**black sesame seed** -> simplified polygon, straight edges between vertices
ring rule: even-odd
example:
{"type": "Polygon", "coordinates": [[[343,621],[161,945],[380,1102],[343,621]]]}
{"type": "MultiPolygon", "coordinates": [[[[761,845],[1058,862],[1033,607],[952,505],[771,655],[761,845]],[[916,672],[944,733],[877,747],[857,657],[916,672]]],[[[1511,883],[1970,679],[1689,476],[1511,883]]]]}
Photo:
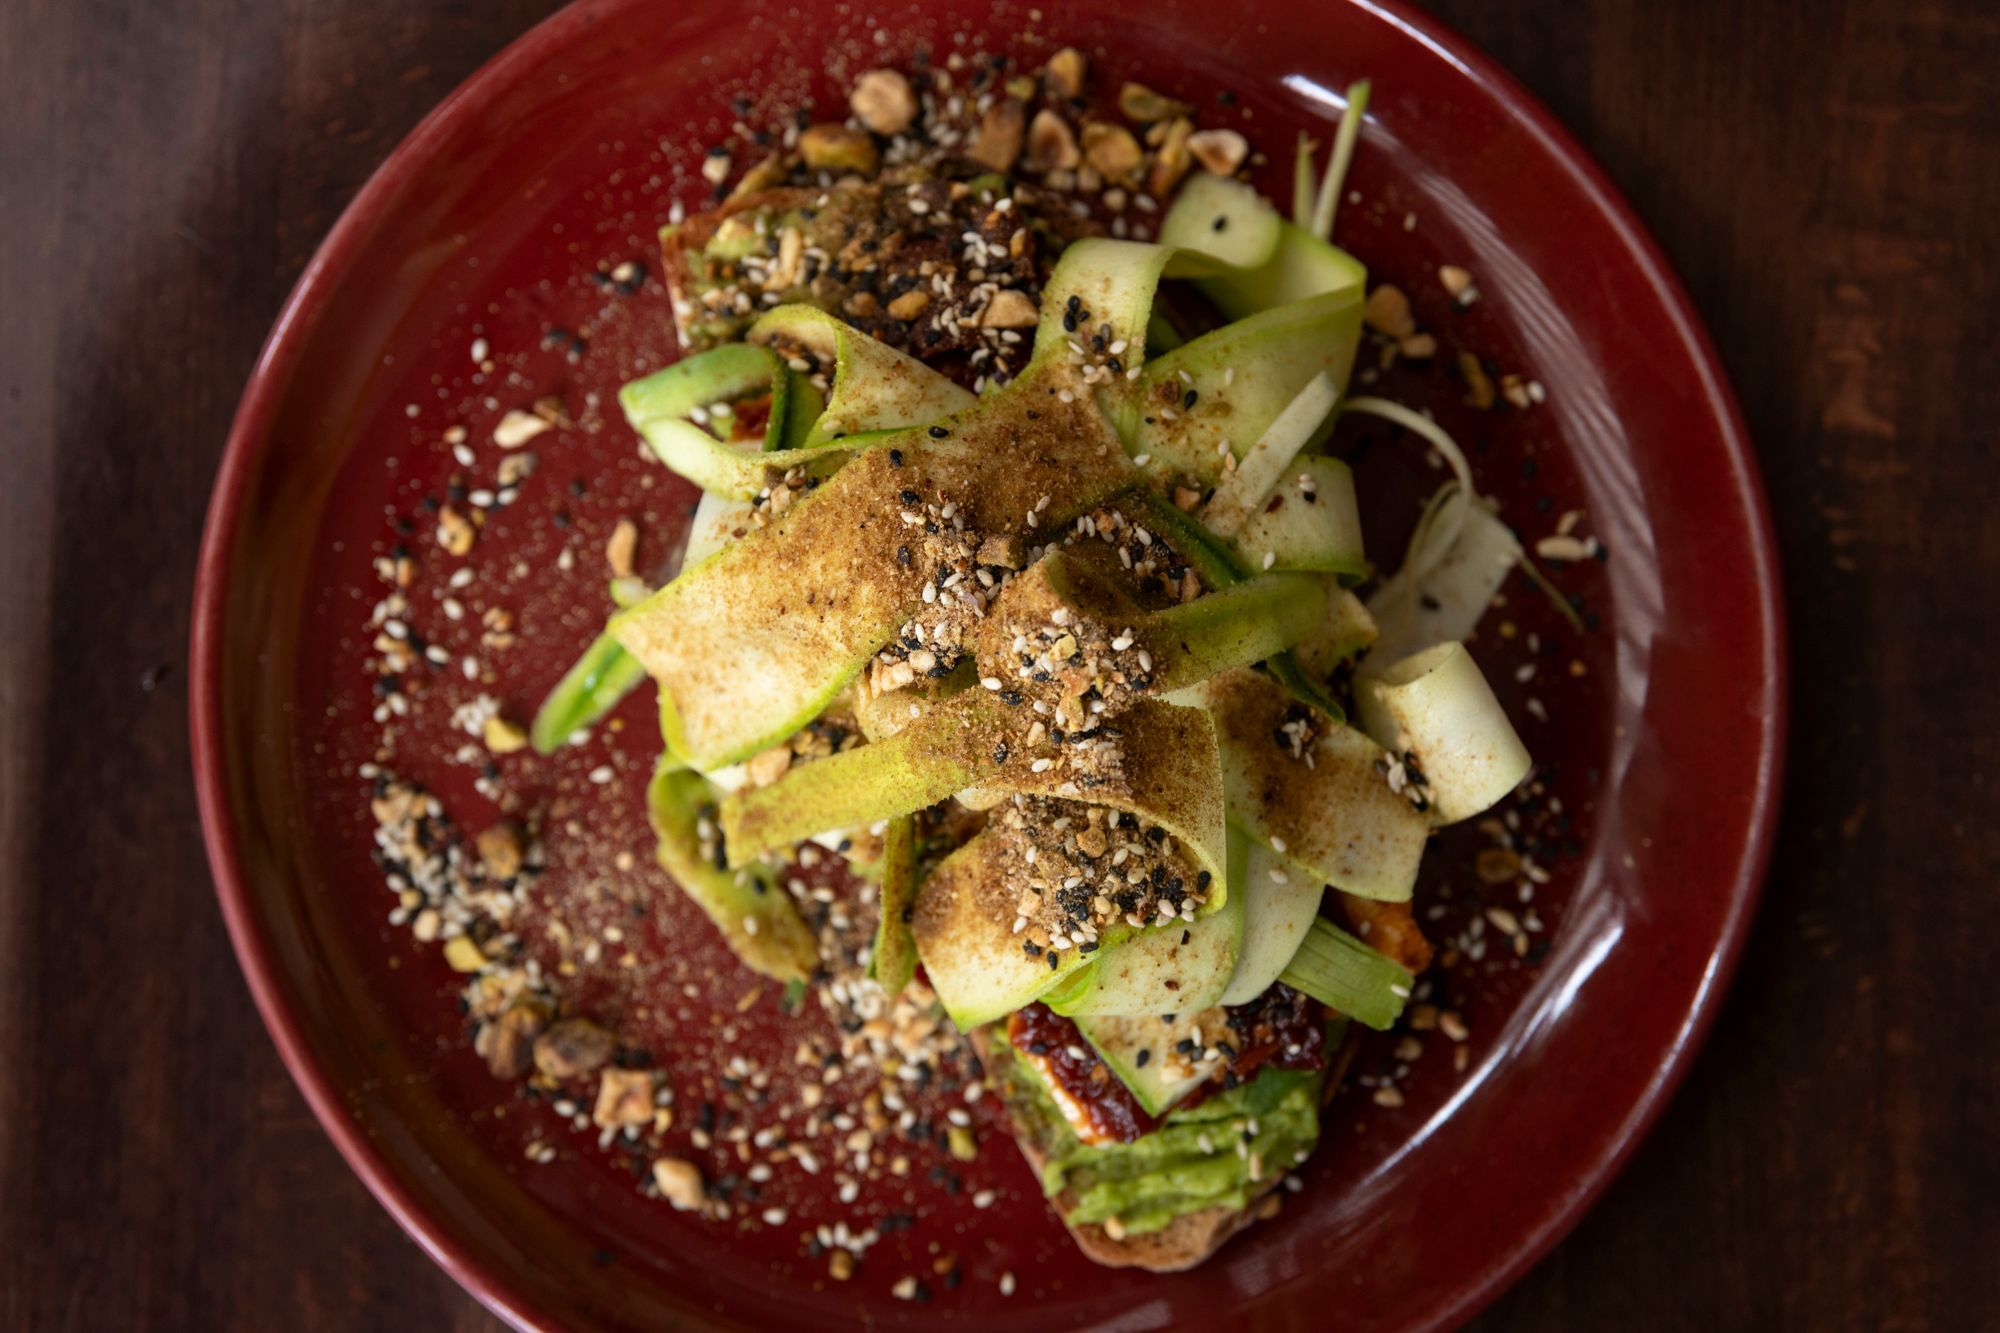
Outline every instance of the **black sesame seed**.
{"type": "Polygon", "coordinates": [[[935,425],[930,427],[928,433],[932,439],[943,439],[949,437],[950,431],[946,427],[935,425]]]}
{"type": "Polygon", "coordinates": [[[888,454],[890,461],[892,467],[900,468],[903,464],[903,455],[901,450],[897,449],[891,449],[888,454]]]}

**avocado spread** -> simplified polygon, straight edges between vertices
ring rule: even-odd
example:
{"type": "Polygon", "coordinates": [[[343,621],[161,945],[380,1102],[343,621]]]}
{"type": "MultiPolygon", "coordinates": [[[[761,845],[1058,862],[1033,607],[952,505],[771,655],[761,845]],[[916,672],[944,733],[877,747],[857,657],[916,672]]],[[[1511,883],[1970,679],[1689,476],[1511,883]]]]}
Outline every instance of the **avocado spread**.
{"type": "Polygon", "coordinates": [[[1044,1194],[1057,1202],[1069,1224],[1101,1223],[1115,1217],[1125,1235],[1159,1231],[1179,1216],[1214,1206],[1247,1207],[1257,1184],[1287,1170],[1308,1153],[1317,1141],[1323,1070],[1295,1070],[1267,1067],[1251,1081],[1184,1110],[1171,1111],[1157,1129],[1131,1143],[1082,1144],[1071,1131],[1032,1064],[1019,1058],[1005,1041],[992,1042],[988,1074],[999,1082],[1008,1104],[1044,1157],[1040,1175],[1044,1194]],[[1067,1191],[1071,1200],[1056,1200],[1067,1191]]]}

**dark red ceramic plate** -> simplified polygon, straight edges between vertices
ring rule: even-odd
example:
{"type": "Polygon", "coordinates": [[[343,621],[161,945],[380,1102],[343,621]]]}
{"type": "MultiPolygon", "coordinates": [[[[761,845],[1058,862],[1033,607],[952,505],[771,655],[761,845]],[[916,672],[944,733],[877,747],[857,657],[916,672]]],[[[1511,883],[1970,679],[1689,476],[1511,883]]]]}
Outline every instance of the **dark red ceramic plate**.
{"type": "MultiPolygon", "coordinates": [[[[1606,181],[1541,107],[1459,39],[1399,5],[1154,2],[1141,25],[1113,4],[850,6],[607,0],[567,9],[497,57],[410,136],[347,211],[289,301],[249,385],[216,486],[198,581],[192,700],[198,785],[221,902],[253,991],[282,1053],[328,1132],[386,1206],[468,1289],[519,1325],[545,1328],[1209,1326],[1411,1328],[1453,1323],[1487,1301],[1573,1225],[1653,1119],[1711,1018],[1745,931],[1771,828],[1785,696],[1776,568],[1744,430],[1707,340],[1660,256],[1606,181]],[[436,554],[425,497],[489,482],[493,450],[467,470],[442,440],[453,423],[483,439],[502,410],[559,392],[581,418],[482,537],[472,616],[453,622],[429,591],[410,614],[451,659],[476,655],[498,674],[483,685],[442,669],[397,739],[396,768],[430,786],[468,826],[493,818],[447,720],[454,703],[486,690],[524,716],[606,612],[599,550],[619,514],[642,515],[650,555],[673,547],[689,492],[638,456],[608,401],[618,383],[674,354],[657,283],[627,298],[589,276],[623,259],[648,260],[671,199],[700,199],[699,154],[729,127],[731,98],[834,106],[846,76],[881,61],[986,49],[1033,61],[1065,42],[1091,51],[1103,79],[1136,75],[1243,129],[1281,163],[1301,126],[1325,136],[1338,104],[1326,91],[1367,75],[1376,92],[1339,235],[1446,337],[1546,386],[1547,402],[1528,411],[1475,415],[1448,371],[1400,373],[1387,389],[1433,408],[1474,447],[1481,480],[1530,538],[1579,507],[1611,557],[1557,572],[1593,628],[1574,634],[1530,591],[1511,594],[1517,641],[1482,648],[1562,810],[1537,824],[1552,877],[1534,903],[1546,927],[1529,959],[1462,966],[1443,986],[1474,1026],[1463,1072],[1440,1042],[1403,1077],[1400,1109],[1349,1089],[1287,1210],[1187,1276],[1096,1270],[1069,1245],[1002,1136],[982,1121],[987,1149],[968,1167],[918,1153],[907,1181],[836,1207],[827,1184],[794,1187],[787,1226],[700,1224],[640,1196],[627,1169],[538,1105],[511,1099],[467,1049],[450,971],[387,918],[359,765],[378,744],[363,622],[380,589],[370,565],[399,544],[436,554]],[[800,1239],[812,1223],[909,1215],[842,1284],[800,1239]],[[1441,261],[1472,269],[1485,298],[1454,314],[1432,275],[1441,261]],[[475,612],[489,602],[519,617],[513,649],[483,649],[475,612]],[[928,1305],[891,1296],[903,1274],[930,1276],[928,1305]],[[947,1254],[962,1277],[954,1288],[931,1273],[947,1254]],[[468,350],[480,338],[496,366],[482,374],[468,350]],[[535,1141],[559,1151],[547,1166],[522,1155],[535,1141]]],[[[655,1046],[688,1110],[724,1047],[782,1064],[791,1047],[770,995],[735,1008],[752,986],[676,898],[637,868],[626,879],[657,908],[631,934],[642,964],[596,999],[655,1046]]],[[[541,902],[572,902],[629,850],[647,864],[640,790],[652,747],[645,699],[631,701],[624,727],[554,761],[506,760],[508,790],[575,809],[576,836],[553,841],[541,902]]],[[[1461,932],[1484,905],[1463,836],[1441,841],[1425,893],[1452,905],[1439,933],[1461,932]]],[[[1381,1043],[1363,1052],[1359,1074],[1389,1073],[1396,1057],[1381,1043]]],[[[1366,464],[1391,494],[1395,461],[1366,464]]]]}

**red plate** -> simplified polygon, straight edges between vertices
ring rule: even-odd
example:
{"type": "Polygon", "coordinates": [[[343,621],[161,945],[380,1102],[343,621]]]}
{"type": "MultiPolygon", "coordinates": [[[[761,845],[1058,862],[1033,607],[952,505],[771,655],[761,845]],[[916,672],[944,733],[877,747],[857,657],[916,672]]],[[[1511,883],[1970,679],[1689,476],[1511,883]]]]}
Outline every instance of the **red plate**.
{"type": "MultiPolygon", "coordinates": [[[[1783,723],[1784,671],[1772,542],[1742,424],[1707,339],[1655,248],[1599,172],[1537,102],[1447,30],[1396,5],[1156,2],[1137,26],[1123,5],[900,6],[884,43],[849,7],[608,1],[569,8],[507,49],[427,119],[362,191],[298,285],[250,381],[215,489],[199,576],[191,702],[203,819],[223,910],[264,1018],[317,1115],[372,1190],[438,1261],[490,1306],[524,1327],[798,1326],[1150,1327],[1240,1319],[1271,1327],[1412,1328],[1465,1318],[1544,1252],[1602,1189],[1682,1074],[1737,956],[1769,843],[1783,723]],[[1611,558],[1558,571],[1598,628],[1574,635],[1532,591],[1511,592],[1518,639],[1480,647],[1564,809],[1542,852],[1554,875],[1535,900],[1549,944],[1535,964],[1470,967],[1446,988],[1474,1026],[1463,1074],[1438,1038],[1401,1082],[1406,1104],[1387,1110],[1352,1088],[1328,1113],[1325,1141],[1284,1211],[1192,1274],[1167,1277],[1095,1269],[1075,1253],[1000,1134],[968,1168],[914,1150],[910,1177],[837,1207],[829,1178],[790,1189],[787,1224],[746,1229],[696,1222],[639,1195],[625,1166],[495,1082],[466,1048],[451,972],[387,918],[358,764],[376,743],[365,618],[380,589],[370,564],[400,541],[440,559],[421,500],[458,472],[489,486],[496,450],[461,469],[440,437],[455,422],[482,442],[501,411],[553,391],[573,404],[582,428],[542,439],[542,470],[482,534],[473,590],[520,617],[517,647],[482,648],[475,616],[449,621],[433,590],[411,614],[439,645],[501,669],[490,687],[442,670],[398,742],[398,769],[432,788],[469,827],[492,818],[446,720],[453,704],[487,687],[523,717],[606,612],[600,550],[617,516],[642,514],[650,553],[671,549],[688,498],[603,410],[617,384],[673,354],[658,282],[627,299],[588,280],[597,266],[651,253],[670,199],[700,199],[699,154],[728,129],[730,97],[838,106],[838,78],[914,51],[1005,50],[1032,61],[1064,42],[1090,50],[1101,81],[1136,76],[1241,129],[1281,163],[1302,126],[1325,138],[1338,104],[1324,90],[1370,76],[1376,93],[1339,230],[1343,242],[1411,293],[1424,324],[1545,386],[1546,403],[1518,413],[1472,414],[1449,370],[1399,372],[1387,390],[1432,407],[1474,447],[1481,480],[1530,539],[1579,507],[1611,558]],[[842,1284],[800,1242],[812,1223],[911,1214],[842,1284]],[[1454,314],[1433,275],[1443,261],[1476,273],[1484,298],[1454,314]],[[930,1278],[925,1306],[891,1296],[904,1273],[930,1278]],[[585,333],[590,350],[572,364],[551,327],[585,333]],[[482,337],[498,367],[480,381],[468,349],[482,337]],[[956,1288],[931,1274],[938,1254],[956,1256],[956,1288]],[[548,1166],[522,1156],[539,1139],[560,1152],[548,1166]]],[[[580,832],[554,840],[536,909],[572,912],[626,849],[653,910],[632,935],[641,964],[597,998],[661,1055],[687,1122],[721,1048],[787,1065],[790,1038],[768,995],[733,1017],[750,984],[674,894],[648,879],[640,789],[652,746],[646,699],[630,701],[624,727],[554,761],[505,760],[507,786],[534,801],[568,797],[580,832]]],[[[1464,834],[1440,840],[1429,880],[1455,889],[1448,931],[1480,907],[1464,834]]],[[[1389,487],[1396,449],[1378,441],[1368,466],[1389,487]]],[[[1384,1043],[1364,1053],[1359,1073],[1382,1075],[1395,1058],[1384,1043]]]]}

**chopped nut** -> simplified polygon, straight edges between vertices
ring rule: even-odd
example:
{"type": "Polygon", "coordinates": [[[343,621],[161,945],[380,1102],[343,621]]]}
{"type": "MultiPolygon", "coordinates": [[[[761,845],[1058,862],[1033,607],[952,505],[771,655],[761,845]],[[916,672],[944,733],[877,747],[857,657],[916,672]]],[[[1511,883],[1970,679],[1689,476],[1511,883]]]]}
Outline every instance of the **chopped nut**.
{"type": "Polygon", "coordinates": [[[1416,332],[1416,325],[1407,298],[1397,287],[1386,283],[1378,286],[1368,294],[1364,310],[1364,321],[1369,327],[1394,339],[1402,339],[1416,332]]]}
{"type": "Polygon", "coordinates": [[[966,1162],[976,1160],[978,1153],[977,1142],[971,1130],[962,1126],[952,1125],[947,1127],[947,1141],[950,1154],[955,1160],[966,1162]]]}
{"type": "Polygon", "coordinates": [[[530,450],[509,454],[503,457],[497,470],[497,481],[500,486],[509,487],[518,485],[532,474],[538,465],[538,455],[530,450]]]}
{"type": "Polygon", "coordinates": [[[1177,486],[1172,494],[1175,507],[1186,513],[1193,513],[1203,502],[1202,492],[1193,488],[1177,486]]]}
{"type": "MultiPolygon", "coordinates": [[[[562,397],[551,395],[534,400],[531,409],[535,415],[552,426],[567,427],[573,423],[562,397]]],[[[630,265],[621,265],[612,271],[616,275],[630,265]]]]}
{"type": "Polygon", "coordinates": [[[1168,123],[1146,182],[1148,191],[1157,199],[1169,196],[1194,163],[1189,147],[1192,136],[1192,124],[1184,116],[1168,123]]]}
{"type": "Polygon", "coordinates": [[[1435,355],[1437,348],[1436,337],[1427,333],[1415,333],[1401,339],[1398,344],[1398,349],[1404,357],[1412,359],[1427,359],[1435,355]]]}
{"type": "Polygon", "coordinates": [[[515,409],[507,412],[496,426],[493,433],[493,442],[505,449],[518,448],[550,428],[553,423],[536,413],[515,409]]]}
{"type": "Polygon", "coordinates": [[[507,754],[521,750],[528,742],[528,731],[520,724],[496,714],[485,721],[482,730],[482,737],[487,749],[494,754],[507,754]]]}
{"type": "Polygon", "coordinates": [[[838,1281],[848,1281],[855,1271],[855,1261],[852,1253],[843,1248],[835,1247],[829,1252],[828,1275],[838,1281]]]}
{"type": "Polygon", "coordinates": [[[1497,397],[1494,384],[1477,355],[1469,351],[1462,351],[1458,357],[1458,367],[1468,386],[1467,403],[1484,411],[1493,407],[1497,397]]]}
{"type": "Polygon", "coordinates": [[[1449,295],[1461,305],[1470,305],[1478,296],[1470,271],[1455,265],[1444,265],[1439,268],[1439,279],[1449,295]]]}
{"type": "Polygon", "coordinates": [[[523,1078],[532,1066],[532,1043],[547,1027],[550,1015],[542,1005],[524,1001],[513,1005],[493,1021],[482,1026],[475,1040],[475,1049],[485,1060],[491,1073],[497,1078],[511,1081],[523,1078]]]}
{"type": "Polygon", "coordinates": [[[751,758],[745,765],[748,777],[755,786],[761,787],[771,785],[784,775],[790,767],[793,757],[791,749],[784,744],[763,751],[751,758]]]}
{"type": "Polygon", "coordinates": [[[732,166],[731,156],[725,151],[712,151],[704,157],[701,167],[701,176],[713,185],[720,185],[728,176],[732,166]]]}
{"type": "Polygon", "coordinates": [[[892,318],[906,322],[916,319],[929,307],[931,299],[928,290],[921,288],[916,288],[897,297],[888,304],[887,312],[892,318]]]}
{"type": "Polygon", "coordinates": [[[477,972],[486,965],[487,959],[476,943],[469,936],[459,935],[446,942],[444,956],[448,964],[456,971],[463,973],[477,972]]]}
{"type": "Polygon", "coordinates": [[[1083,53],[1073,47],[1065,47],[1050,57],[1043,70],[1046,86],[1052,98],[1073,99],[1082,96],[1087,70],[1087,60],[1083,53]]]}
{"type": "Polygon", "coordinates": [[[988,328],[1017,329],[1034,327],[1038,323],[1039,314],[1033,299],[1023,292],[1013,289],[1003,289],[995,293],[979,318],[979,326],[988,328]]]}
{"type": "Polygon", "coordinates": [[[610,1068],[603,1071],[592,1115],[593,1122],[600,1128],[621,1128],[649,1125],[653,1121],[655,1078],[650,1070],[610,1068]]]}
{"type": "Polygon", "coordinates": [[[662,1196],[678,1211],[699,1211],[707,1201],[705,1186],[699,1168],[692,1163],[678,1158],[663,1157],[655,1160],[652,1166],[653,1179],[662,1196]]]}
{"type": "Polygon", "coordinates": [[[609,1061],[615,1046],[615,1040],[610,1032],[587,1019],[571,1018],[554,1024],[537,1038],[533,1046],[533,1060],[538,1071],[550,1079],[563,1080],[579,1077],[595,1072],[609,1061]]]}
{"type": "Polygon", "coordinates": [[[1265,1196],[1258,1204],[1255,1211],[1255,1218],[1267,1221],[1277,1216],[1282,1209],[1283,1203],[1282,1196],[1276,1191],[1265,1196]]]}
{"type": "Polygon", "coordinates": [[[732,201],[776,187],[783,183],[788,173],[788,164],[781,154],[771,154],[749,169],[732,189],[728,197],[732,201]]]}
{"type": "Polygon", "coordinates": [[[454,507],[445,506],[438,515],[437,540],[452,555],[463,556],[469,553],[476,541],[477,529],[469,519],[454,507]]]}
{"type": "Polygon", "coordinates": [[[1037,112],[1029,127],[1027,138],[1026,166],[1029,170],[1044,174],[1052,171],[1074,169],[1082,160],[1074,134],[1066,122],[1053,112],[1044,109],[1037,112]]]}
{"type": "Polygon", "coordinates": [[[1082,132],[1082,149],[1085,160],[1108,180],[1126,182],[1134,177],[1143,160],[1142,150],[1130,131],[1121,126],[1092,121],[1084,124],[1082,132]]]}
{"type": "Polygon", "coordinates": [[[1187,104],[1164,96],[1138,83],[1126,82],[1121,88],[1118,101],[1121,113],[1131,120],[1142,123],[1166,120],[1173,117],[1190,115],[1193,109],[1187,104]]]}
{"type": "Polygon", "coordinates": [[[850,97],[850,105],[854,113],[870,131],[883,136],[892,136],[900,133],[912,123],[918,110],[917,100],[905,75],[890,69],[875,69],[861,75],[850,97]]]}
{"type": "Polygon", "coordinates": [[[510,821],[502,821],[487,828],[477,835],[475,844],[487,877],[497,880],[509,880],[519,874],[525,858],[526,839],[520,826],[510,821]]]}
{"type": "Polygon", "coordinates": [[[1007,80],[1003,86],[1008,95],[1025,103],[1033,98],[1038,88],[1037,80],[1032,75],[1018,75],[1007,80]]]}
{"type": "Polygon", "coordinates": [[[621,518],[616,525],[606,547],[606,557],[614,577],[623,578],[632,576],[638,538],[638,528],[630,518],[621,518]]]}
{"type": "Polygon", "coordinates": [[[1511,849],[1497,846],[1484,849],[1476,856],[1475,869],[1482,882],[1491,885],[1505,884],[1517,879],[1521,870],[1520,856],[1511,849]]]}
{"type": "Polygon", "coordinates": [[[865,132],[837,124],[827,123],[812,125],[799,136],[798,149],[807,166],[815,170],[846,171],[872,177],[879,165],[879,155],[873,139],[865,132]]]}
{"type": "Polygon", "coordinates": [[[1022,149],[1026,114],[1025,104],[1012,96],[996,101],[982,117],[978,131],[967,152],[970,158],[996,171],[1006,171],[1012,168],[1022,149]]]}
{"type": "Polygon", "coordinates": [[[1229,129],[1210,129],[1192,133],[1188,138],[1187,145],[1194,158],[1207,170],[1215,174],[1226,176],[1233,174],[1247,159],[1249,148],[1246,138],[1237,131],[1229,129]]]}
{"type": "Polygon", "coordinates": [[[848,296],[843,303],[843,312],[858,318],[872,317],[878,312],[879,303],[874,293],[865,291],[857,291],[848,296]]]}
{"type": "Polygon", "coordinates": [[[1502,395],[1510,405],[1519,410],[1526,410],[1533,405],[1534,400],[1523,377],[1518,374],[1510,373],[1502,376],[1500,387],[1502,395]]]}

